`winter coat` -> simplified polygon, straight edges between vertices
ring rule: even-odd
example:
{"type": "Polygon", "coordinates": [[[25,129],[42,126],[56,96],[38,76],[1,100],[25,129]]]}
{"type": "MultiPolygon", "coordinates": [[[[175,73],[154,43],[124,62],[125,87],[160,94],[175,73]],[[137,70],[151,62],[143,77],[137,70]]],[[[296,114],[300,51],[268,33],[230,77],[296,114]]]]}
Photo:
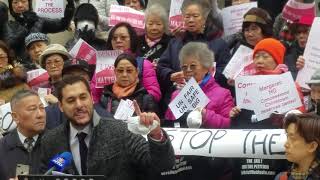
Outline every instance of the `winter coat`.
{"type": "MultiPolygon", "coordinates": [[[[206,95],[210,100],[210,101],[205,108],[205,113],[204,117],[202,117],[204,122],[203,127],[208,128],[229,128],[230,126],[230,122],[229,113],[234,106],[233,100],[230,91],[221,87],[215,80],[213,77],[210,77],[209,81],[202,87],[201,88],[206,95]]],[[[168,110],[166,114],[166,119],[171,120],[175,120],[174,116],[170,110],[168,110]]],[[[172,94],[172,100],[178,95],[180,91],[178,90],[172,94]]]]}
{"type": "Polygon", "coordinates": [[[102,30],[107,30],[109,29],[108,24],[110,15],[109,14],[110,10],[110,6],[113,5],[118,5],[118,4],[117,0],[75,0],[76,4],[76,6],[78,6],[83,3],[89,3],[93,5],[97,10],[99,15],[99,26],[100,26],[102,30]]]}
{"type": "MultiPolygon", "coordinates": [[[[121,121],[110,118],[102,118],[94,111],[92,121],[92,132],[87,155],[87,174],[96,175],[105,175],[104,179],[113,180],[135,180],[148,169],[152,169],[153,173],[166,170],[174,165],[174,152],[171,143],[167,134],[163,131],[166,138],[165,142],[156,142],[149,137],[147,141],[143,136],[131,133],[127,128],[127,125],[121,121]]],[[[66,121],[58,127],[50,131],[43,136],[41,143],[41,149],[42,147],[40,171],[45,172],[47,171],[48,163],[52,157],[63,152],[69,152],[71,151],[69,143],[70,129],[68,121],[66,121]]],[[[79,174],[73,161],[70,166],[66,167],[63,172],[70,174],[79,174]]]]}
{"type": "MultiPolygon", "coordinates": [[[[153,112],[158,113],[158,106],[156,102],[154,101],[152,96],[146,91],[144,87],[143,88],[139,82],[134,91],[131,95],[121,98],[124,100],[128,99],[132,100],[136,100],[142,112],[153,112]]],[[[114,115],[119,105],[121,99],[117,98],[112,91],[112,88],[113,84],[107,86],[106,87],[105,85],[101,99],[99,104],[108,112],[109,112],[113,115],[114,115]]]]}
{"type": "MultiPolygon", "coordinates": [[[[147,91],[150,95],[152,95],[155,101],[158,102],[161,98],[162,95],[160,90],[160,86],[157,79],[156,73],[151,62],[147,60],[143,60],[143,59],[138,57],[137,60],[138,61],[139,77],[140,82],[142,81],[143,86],[147,91]]],[[[102,94],[103,88],[97,88],[95,87],[96,81],[96,79],[94,75],[91,81],[90,86],[92,94],[93,99],[95,103],[99,102],[100,98],[102,94]]]]}
{"type": "Polygon", "coordinates": [[[10,178],[14,178],[16,175],[16,168],[17,164],[29,165],[30,169],[30,174],[38,174],[40,169],[39,170],[40,164],[40,158],[41,134],[38,138],[31,152],[32,153],[28,153],[24,146],[19,138],[17,130],[15,129],[1,139],[0,140],[0,179],[3,180],[7,180],[10,178]]]}
{"type": "Polygon", "coordinates": [[[26,74],[21,66],[12,67],[11,64],[9,69],[9,65],[7,69],[0,68],[0,99],[4,99],[6,103],[10,101],[13,95],[17,92],[24,89],[29,89],[29,87],[26,83],[26,74]]]}
{"type": "MultiPolygon", "coordinates": [[[[173,38],[169,43],[168,47],[165,52],[161,56],[157,66],[157,73],[162,93],[167,93],[171,94],[173,92],[166,92],[171,88],[173,84],[170,79],[170,74],[181,71],[180,63],[179,58],[179,53],[182,47],[189,42],[203,42],[207,44],[209,48],[214,52],[216,65],[216,71],[215,78],[218,83],[223,87],[228,87],[227,82],[226,84],[226,79],[222,73],[224,69],[228,63],[230,59],[230,54],[229,49],[225,41],[221,39],[215,39],[208,41],[206,35],[200,34],[194,37],[188,31],[183,39],[177,38],[173,38]]],[[[168,97],[170,96],[165,96],[168,97]]]]}
{"type": "Polygon", "coordinates": [[[171,37],[165,34],[164,34],[160,40],[160,41],[151,47],[149,47],[146,41],[145,35],[139,36],[139,46],[137,49],[137,55],[140,57],[142,57],[152,62],[154,62],[152,61],[158,62],[161,56],[166,49],[171,38],[171,37]]]}
{"type": "Polygon", "coordinates": [[[285,63],[288,67],[288,68],[291,73],[294,80],[296,79],[297,75],[299,70],[296,68],[296,64],[298,57],[304,53],[304,48],[299,47],[298,43],[295,41],[296,42],[292,43],[288,50],[287,50],[285,58],[285,63]]]}
{"type": "Polygon", "coordinates": [[[16,15],[14,17],[16,21],[9,21],[7,29],[5,33],[6,41],[10,47],[14,50],[16,55],[19,59],[19,61],[23,63],[27,60],[27,56],[25,50],[25,46],[24,41],[26,36],[31,33],[36,32],[40,32],[45,34],[50,33],[56,33],[64,31],[68,28],[74,13],[75,8],[73,4],[68,3],[65,8],[64,17],[60,19],[51,19],[47,18],[39,17],[34,13],[36,12],[31,11],[25,12],[30,16],[26,16],[27,18],[16,15]]]}

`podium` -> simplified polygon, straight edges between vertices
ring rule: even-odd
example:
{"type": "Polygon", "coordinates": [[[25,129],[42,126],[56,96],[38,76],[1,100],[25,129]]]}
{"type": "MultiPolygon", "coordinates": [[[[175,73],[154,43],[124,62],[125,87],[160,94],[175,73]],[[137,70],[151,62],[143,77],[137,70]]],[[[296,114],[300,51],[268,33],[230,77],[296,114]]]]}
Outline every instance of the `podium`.
{"type": "Polygon", "coordinates": [[[76,175],[66,176],[48,175],[19,175],[18,178],[18,180],[104,180],[104,176],[102,175],[76,175]]]}

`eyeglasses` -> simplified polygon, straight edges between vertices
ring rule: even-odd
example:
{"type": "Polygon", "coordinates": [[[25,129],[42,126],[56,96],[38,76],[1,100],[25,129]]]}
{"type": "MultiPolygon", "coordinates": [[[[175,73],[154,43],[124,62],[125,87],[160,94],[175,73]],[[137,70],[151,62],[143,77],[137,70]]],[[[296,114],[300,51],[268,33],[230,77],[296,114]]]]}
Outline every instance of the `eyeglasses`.
{"type": "Polygon", "coordinates": [[[63,64],[63,61],[57,60],[53,61],[48,61],[45,63],[46,67],[50,67],[54,65],[55,66],[59,66],[63,64]]]}
{"type": "Polygon", "coordinates": [[[186,72],[186,71],[190,70],[191,71],[195,71],[196,70],[198,65],[194,64],[190,64],[192,65],[185,65],[181,66],[182,71],[186,72]]]}
{"type": "Polygon", "coordinates": [[[121,41],[125,41],[129,39],[129,36],[113,36],[112,39],[114,41],[118,40],[118,37],[121,41]]]}

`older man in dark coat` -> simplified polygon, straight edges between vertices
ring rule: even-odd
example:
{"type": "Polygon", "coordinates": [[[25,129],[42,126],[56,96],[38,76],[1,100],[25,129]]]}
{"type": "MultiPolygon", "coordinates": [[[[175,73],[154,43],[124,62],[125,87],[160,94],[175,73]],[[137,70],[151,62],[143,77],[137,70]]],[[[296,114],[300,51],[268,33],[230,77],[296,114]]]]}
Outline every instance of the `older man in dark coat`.
{"type": "Polygon", "coordinates": [[[41,135],[45,127],[45,111],[42,103],[39,97],[35,92],[28,90],[22,90],[12,97],[11,104],[12,116],[17,125],[17,129],[14,130],[8,134],[0,140],[0,180],[8,180],[9,178],[13,178],[22,173],[34,174],[39,173],[39,167],[40,161],[39,157],[40,151],[40,143],[41,135]]]}

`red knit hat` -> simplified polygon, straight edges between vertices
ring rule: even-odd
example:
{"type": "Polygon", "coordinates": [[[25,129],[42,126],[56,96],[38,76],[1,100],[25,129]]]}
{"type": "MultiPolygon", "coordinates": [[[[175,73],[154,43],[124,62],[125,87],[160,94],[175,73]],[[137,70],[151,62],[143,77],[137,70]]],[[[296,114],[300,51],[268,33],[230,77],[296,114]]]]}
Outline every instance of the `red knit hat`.
{"type": "Polygon", "coordinates": [[[284,45],[279,41],[275,39],[271,38],[267,38],[260,41],[260,42],[256,44],[255,49],[254,47],[253,57],[255,57],[255,54],[259,51],[265,51],[271,55],[274,59],[277,64],[283,64],[284,62],[284,57],[286,49],[284,45]]]}

